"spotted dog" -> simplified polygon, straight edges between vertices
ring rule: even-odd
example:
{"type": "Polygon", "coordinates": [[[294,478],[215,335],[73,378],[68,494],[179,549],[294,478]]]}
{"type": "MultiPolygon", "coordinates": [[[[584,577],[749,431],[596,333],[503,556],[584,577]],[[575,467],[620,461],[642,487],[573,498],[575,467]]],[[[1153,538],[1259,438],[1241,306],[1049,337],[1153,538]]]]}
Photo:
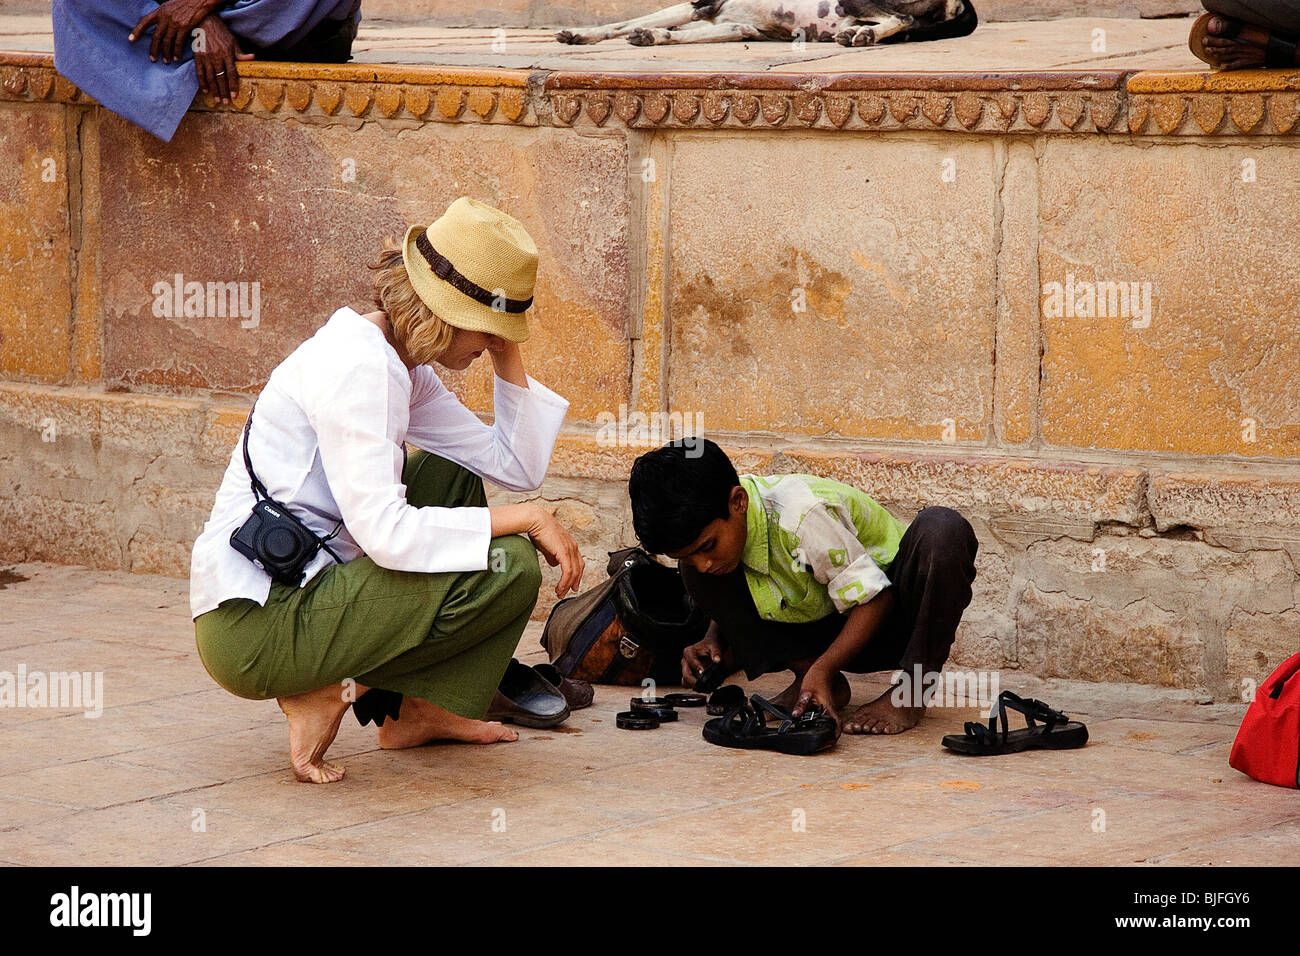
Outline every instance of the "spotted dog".
{"type": "Polygon", "coordinates": [[[833,40],[847,46],[965,36],[974,31],[978,20],[969,0],[752,0],[690,0],[644,16],[596,27],[561,30],[554,35],[560,43],[589,44],[624,36],[633,45],[754,40],[826,42],[833,40]]]}

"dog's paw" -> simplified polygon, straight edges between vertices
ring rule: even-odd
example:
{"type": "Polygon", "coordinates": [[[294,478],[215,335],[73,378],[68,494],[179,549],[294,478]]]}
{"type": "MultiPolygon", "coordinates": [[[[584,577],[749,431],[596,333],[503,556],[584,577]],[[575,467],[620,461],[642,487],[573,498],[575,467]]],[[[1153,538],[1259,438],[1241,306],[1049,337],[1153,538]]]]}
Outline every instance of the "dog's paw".
{"type": "Polygon", "coordinates": [[[848,46],[852,45],[853,38],[855,30],[849,29],[845,29],[834,35],[835,41],[842,45],[848,46]]]}
{"type": "Polygon", "coordinates": [[[637,28],[628,35],[627,39],[630,44],[640,46],[649,46],[668,41],[668,31],[663,29],[645,28],[637,28]]]}
{"type": "Polygon", "coordinates": [[[555,39],[559,42],[569,44],[588,44],[597,42],[597,39],[571,30],[561,30],[555,34],[555,39]]]}
{"type": "Polygon", "coordinates": [[[859,46],[874,45],[877,41],[877,34],[874,27],[864,26],[844,31],[836,37],[838,41],[846,45],[859,46]],[[847,42],[839,38],[847,34],[849,38],[847,42]]]}

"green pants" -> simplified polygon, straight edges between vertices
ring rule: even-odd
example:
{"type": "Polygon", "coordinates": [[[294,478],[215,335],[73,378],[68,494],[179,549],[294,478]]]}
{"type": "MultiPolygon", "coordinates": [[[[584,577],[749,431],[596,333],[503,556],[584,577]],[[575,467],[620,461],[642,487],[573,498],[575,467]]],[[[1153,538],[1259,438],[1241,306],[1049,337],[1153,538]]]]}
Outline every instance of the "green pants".
{"type": "MultiPolygon", "coordinates": [[[[303,589],[273,582],[265,607],[247,598],[229,599],[195,619],[196,644],[203,664],[217,683],[235,695],[256,700],[295,695],[354,678],[359,684],[424,699],[466,718],[482,719],[537,601],[541,577],[536,551],[526,536],[510,535],[491,539],[488,571],[421,573],[384,569],[367,556],[322,568],[303,589]]],[[[487,506],[482,480],[466,468],[418,449],[410,455],[403,473],[408,502],[415,506],[487,506]]]]}

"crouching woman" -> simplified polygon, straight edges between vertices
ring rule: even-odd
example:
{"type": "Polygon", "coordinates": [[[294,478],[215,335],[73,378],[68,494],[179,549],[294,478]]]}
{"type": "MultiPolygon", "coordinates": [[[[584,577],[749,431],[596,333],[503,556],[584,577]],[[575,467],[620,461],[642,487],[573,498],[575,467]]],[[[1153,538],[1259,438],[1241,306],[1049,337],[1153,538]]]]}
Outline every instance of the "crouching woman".
{"type": "Polygon", "coordinates": [[[218,685],[250,700],[275,698],[288,719],[291,763],[299,780],[321,783],[341,780],[344,768],[324,759],[350,704],[364,722],[375,718],[382,748],[412,747],[440,738],[481,744],[518,739],[513,730],[482,719],[539,596],[538,552],[562,570],[556,596],[578,588],[584,563],[570,534],[535,501],[487,507],[483,478],[514,491],[535,490],[542,482],[568,402],[525,373],[518,343],[524,341],[537,264],[536,246],[518,221],[490,206],[462,196],[432,226],[410,228],[401,247],[382,252],[373,277],[378,311],[364,315],[343,307],[271,372],[230,459],[211,514],[192,551],[191,607],[200,659],[218,685]],[[231,534],[248,523],[255,503],[270,498],[297,520],[325,544],[298,575],[252,559],[232,545],[231,534]],[[486,351],[494,368],[494,422],[487,426],[443,385],[429,363],[462,370],[486,351]]]}

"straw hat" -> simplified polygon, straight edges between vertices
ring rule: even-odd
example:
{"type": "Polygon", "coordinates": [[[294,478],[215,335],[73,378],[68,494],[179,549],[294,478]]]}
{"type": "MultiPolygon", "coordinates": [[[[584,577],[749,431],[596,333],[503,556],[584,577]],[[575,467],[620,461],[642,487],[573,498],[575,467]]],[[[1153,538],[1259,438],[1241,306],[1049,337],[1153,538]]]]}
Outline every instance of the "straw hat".
{"type": "Polygon", "coordinates": [[[441,217],[427,227],[411,226],[407,231],[401,248],[411,285],[424,303],[446,323],[458,328],[495,334],[515,342],[523,342],[531,335],[524,312],[531,306],[538,259],[536,245],[519,220],[489,205],[463,195],[455,200],[441,217]]]}

